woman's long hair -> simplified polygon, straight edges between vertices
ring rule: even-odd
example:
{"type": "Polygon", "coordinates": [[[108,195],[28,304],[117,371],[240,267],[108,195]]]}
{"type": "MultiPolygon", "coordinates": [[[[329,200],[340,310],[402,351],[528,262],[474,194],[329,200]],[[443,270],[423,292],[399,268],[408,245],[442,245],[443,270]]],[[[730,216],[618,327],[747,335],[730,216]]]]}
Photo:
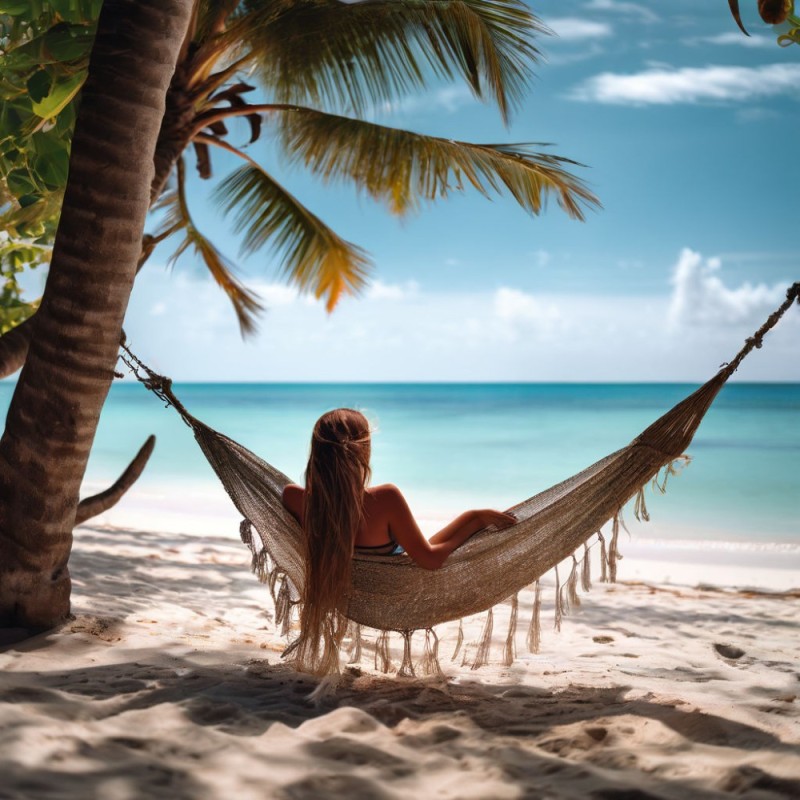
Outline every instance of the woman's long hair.
{"type": "Polygon", "coordinates": [[[300,618],[301,630],[297,653],[298,667],[315,673],[324,674],[338,671],[339,647],[347,629],[346,608],[350,586],[353,550],[356,536],[363,517],[364,490],[370,476],[370,425],[361,412],[350,409],[336,409],[325,414],[318,420],[313,430],[310,455],[306,471],[303,522],[305,537],[305,581],[300,618]]]}

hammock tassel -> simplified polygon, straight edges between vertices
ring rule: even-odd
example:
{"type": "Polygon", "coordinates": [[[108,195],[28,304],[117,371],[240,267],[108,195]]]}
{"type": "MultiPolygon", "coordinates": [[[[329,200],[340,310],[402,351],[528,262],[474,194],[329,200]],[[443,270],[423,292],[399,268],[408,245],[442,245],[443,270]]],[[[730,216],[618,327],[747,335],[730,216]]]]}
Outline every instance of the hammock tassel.
{"type": "Polygon", "coordinates": [[[282,625],[281,635],[287,634],[291,624],[291,612],[290,593],[288,579],[284,575],[275,603],[275,619],[276,625],[282,625]]]}
{"type": "Polygon", "coordinates": [[[611,583],[616,583],[617,565],[617,561],[623,559],[618,550],[618,542],[620,522],[619,511],[613,518],[612,531],[612,538],[609,547],[608,556],[609,578],[611,583]]]}
{"type": "Polygon", "coordinates": [[[443,676],[438,657],[438,649],[439,643],[438,636],[432,628],[428,628],[425,632],[425,639],[423,655],[420,665],[421,672],[426,675],[434,675],[443,676]]]}
{"type": "Polygon", "coordinates": [[[357,664],[360,662],[362,654],[362,646],[361,625],[351,621],[349,633],[351,640],[351,645],[349,653],[348,664],[357,664]]]}
{"type": "Polygon", "coordinates": [[[567,581],[565,585],[562,589],[562,606],[565,614],[581,606],[581,602],[577,592],[578,570],[578,563],[576,558],[573,554],[573,564],[567,581]]]}
{"type": "Polygon", "coordinates": [[[474,661],[472,665],[471,669],[475,670],[483,666],[488,663],[491,645],[491,641],[493,629],[493,610],[491,607],[488,611],[486,620],[474,661]]]}
{"type": "Polygon", "coordinates": [[[389,635],[388,631],[381,631],[375,643],[375,660],[374,665],[376,670],[379,670],[384,673],[388,673],[391,667],[391,663],[389,653],[389,635]]]}
{"type": "Polygon", "coordinates": [[[517,624],[519,600],[517,593],[511,599],[511,609],[508,632],[505,644],[503,664],[506,666],[511,666],[516,656],[515,645],[515,636],[517,624]]]}
{"type": "Polygon", "coordinates": [[[584,555],[582,560],[581,581],[581,587],[584,592],[589,592],[591,589],[591,565],[589,549],[587,544],[584,544],[584,555]]]}
{"type": "Polygon", "coordinates": [[[637,494],[634,506],[634,515],[638,521],[650,522],[650,516],[646,505],[644,493],[644,487],[641,486],[637,494]]]}
{"type": "Polygon", "coordinates": [[[273,602],[273,603],[277,603],[275,588],[279,575],[279,570],[276,568],[269,573],[268,578],[268,583],[267,583],[273,602]]]}
{"type": "Polygon", "coordinates": [[[266,584],[271,580],[271,573],[268,553],[265,548],[257,552],[253,551],[251,562],[251,570],[256,576],[260,583],[266,584]]]}
{"type": "Polygon", "coordinates": [[[563,608],[561,600],[560,582],[559,579],[558,567],[556,564],[555,569],[555,577],[556,581],[555,592],[554,628],[554,629],[560,633],[563,613],[563,608]]]}
{"type": "Polygon", "coordinates": [[[459,653],[462,646],[464,640],[463,623],[463,619],[459,619],[459,626],[456,644],[455,649],[451,658],[451,661],[455,661],[459,653]]]}
{"type": "Polygon", "coordinates": [[[608,557],[605,539],[601,532],[597,531],[597,535],[601,544],[601,551],[600,555],[601,565],[601,582],[606,583],[608,582],[608,557]]]}
{"type": "Polygon", "coordinates": [[[398,677],[415,677],[415,673],[411,655],[411,637],[414,631],[402,631],[403,641],[403,657],[401,665],[397,673],[398,677]]]}
{"type": "Polygon", "coordinates": [[[670,476],[677,475],[679,471],[674,465],[680,462],[682,466],[686,466],[691,460],[689,456],[685,455],[681,455],[663,466],[664,474],[661,483],[659,483],[660,468],[653,479],[653,486],[663,495],[666,491],[667,483],[670,476]]]}
{"type": "Polygon", "coordinates": [[[540,646],[540,633],[541,589],[538,579],[535,583],[535,591],[532,615],[527,637],[527,643],[528,651],[532,653],[538,653],[540,646]]]}

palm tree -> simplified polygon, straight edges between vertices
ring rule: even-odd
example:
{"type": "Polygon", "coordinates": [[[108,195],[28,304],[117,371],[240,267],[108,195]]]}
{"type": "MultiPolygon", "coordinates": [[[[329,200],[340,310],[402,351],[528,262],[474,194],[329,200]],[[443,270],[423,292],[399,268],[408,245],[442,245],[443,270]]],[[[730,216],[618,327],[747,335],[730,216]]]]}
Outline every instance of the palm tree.
{"type": "MultiPolygon", "coordinates": [[[[244,237],[244,255],[271,243],[280,254],[282,272],[298,287],[324,299],[330,311],[343,294],[359,291],[371,267],[366,253],[340,237],[241,149],[230,142],[225,121],[242,116],[250,122],[251,143],[261,136],[265,121],[289,162],[299,162],[324,181],[349,180],[400,216],[416,209],[421,200],[433,200],[470,186],[484,194],[506,190],[529,212],[538,214],[551,194],[570,216],[583,219],[583,207],[598,203],[582,182],[567,171],[576,163],[526,145],[479,145],[388,128],[358,118],[370,108],[426,86],[432,77],[465,79],[477,97],[496,101],[504,121],[523,93],[538,55],[533,36],[546,30],[520,0],[367,0],[353,4],[332,0],[198,0],[167,99],[167,108],[157,147],[151,200],[167,211],[164,224],[143,242],[143,262],[157,244],[171,236],[182,236],[175,256],[192,249],[233,303],[243,333],[251,332],[260,301],[234,274],[228,261],[193,223],[185,192],[185,152],[193,148],[200,177],[210,177],[212,147],[234,154],[244,163],[218,187],[216,198],[244,237]],[[273,101],[251,104],[244,99],[254,87],[244,81],[253,72],[273,101]],[[171,178],[174,186],[162,194],[171,178]]],[[[23,361],[28,332],[23,329],[0,339],[0,375],[12,373],[23,361]]]]}
{"type": "Polygon", "coordinates": [[[26,363],[17,384],[0,445],[0,627],[47,628],[64,619],[69,612],[70,595],[69,558],[79,490],[100,412],[114,373],[123,319],[140,254],[140,241],[150,200],[151,170],[141,168],[152,159],[162,120],[165,96],[191,16],[192,0],[105,0],[73,140],[69,179],[50,269],[26,363]]]}

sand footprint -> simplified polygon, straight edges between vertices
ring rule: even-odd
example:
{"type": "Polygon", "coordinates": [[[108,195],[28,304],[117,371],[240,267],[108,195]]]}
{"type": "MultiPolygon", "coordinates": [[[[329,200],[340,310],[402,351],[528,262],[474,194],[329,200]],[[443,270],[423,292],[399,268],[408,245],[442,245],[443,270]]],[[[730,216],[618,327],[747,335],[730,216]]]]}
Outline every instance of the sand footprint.
{"type": "Polygon", "coordinates": [[[739,648],[729,644],[719,643],[715,643],[713,646],[714,650],[721,656],[727,659],[736,660],[745,655],[745,651],[739,648]]]}

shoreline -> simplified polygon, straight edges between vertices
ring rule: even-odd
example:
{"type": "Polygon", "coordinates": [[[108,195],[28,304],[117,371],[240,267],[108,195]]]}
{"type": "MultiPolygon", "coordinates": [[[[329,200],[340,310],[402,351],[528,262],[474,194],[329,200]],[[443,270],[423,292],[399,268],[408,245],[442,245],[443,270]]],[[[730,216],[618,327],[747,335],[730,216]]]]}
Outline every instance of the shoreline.
{"type": "MultiPolygon", "coordinates": [[[[767,541],[736,539],[720,539],[721,531],[666,524],[657,522],[641,523],[632,519],[627,522],[629,533],[622,533],[620,540],[621,561],[619,567],[619,579],[670,585],[694,586],[705,584],[728,588],[757,589],[769,591],[784,591],[800,588],[800,541],[767,541]]],[[[112,529],[134,529],[184,535],[190,537],[220,536],[238,543],[239,515],[222,490],[209,493],[194,491],[178,500],[169,492],[138,491],[134,489],[119,505],[90,521],[88,526],[112,529]]],[[[423,511],[417,519],[425,535],[430,535],[452,518],[448,513],[423,511]]]]}

